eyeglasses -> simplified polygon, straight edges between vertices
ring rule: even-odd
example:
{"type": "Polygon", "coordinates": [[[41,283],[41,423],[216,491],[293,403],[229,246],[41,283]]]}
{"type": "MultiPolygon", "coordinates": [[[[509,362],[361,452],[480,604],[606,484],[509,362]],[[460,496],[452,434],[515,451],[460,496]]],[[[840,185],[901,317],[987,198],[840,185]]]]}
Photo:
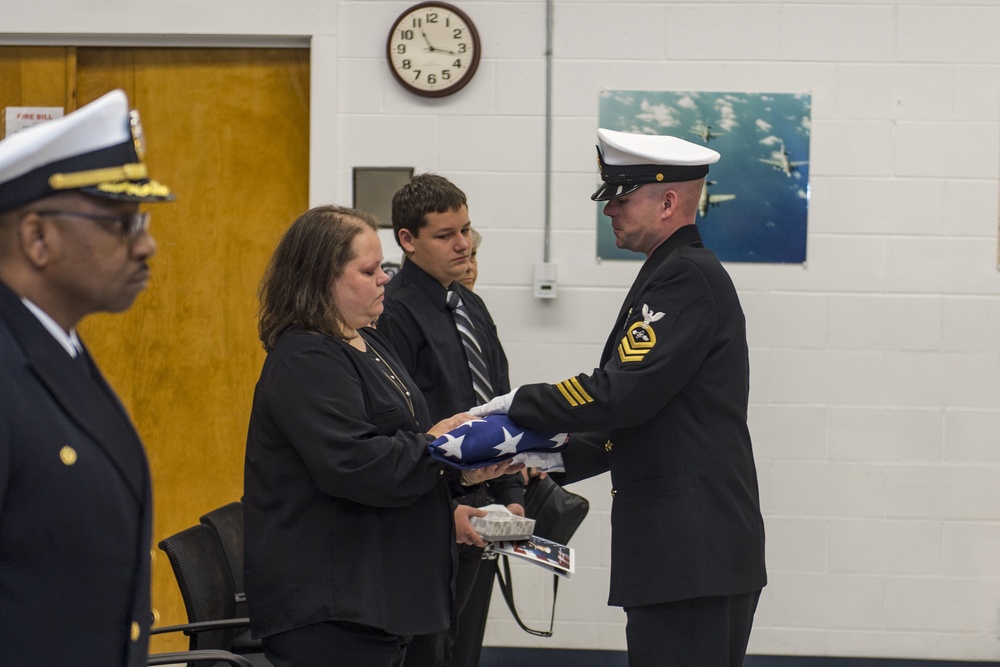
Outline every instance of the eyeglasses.
{"type": "Polygon", "coordinates": [[[116,232],[126,237],[129,241],[133,240],[140,234],[148,229],[151,213],[147,211],[143,211],[130,214],[114,215],[92,214],[70,211],[43,210],[34,212],[38,215],[45,216],[64,216],[75,217],[92,220],[109,224],[116,232]]]}

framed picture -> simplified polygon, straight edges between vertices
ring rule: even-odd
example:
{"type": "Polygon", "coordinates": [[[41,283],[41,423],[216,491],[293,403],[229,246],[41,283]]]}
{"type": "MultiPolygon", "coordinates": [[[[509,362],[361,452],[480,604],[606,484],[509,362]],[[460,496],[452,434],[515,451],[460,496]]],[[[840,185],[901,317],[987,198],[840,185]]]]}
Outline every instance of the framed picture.
{"type": "Polygon", "coordinates": [[[412,179],[414,169],[410,167],[354,167],[353,172],[353,207],[364,211],[376,217],[379,221],[381,227],[392,228],[391,217],[391,203],[393,194],[412,179]]]}

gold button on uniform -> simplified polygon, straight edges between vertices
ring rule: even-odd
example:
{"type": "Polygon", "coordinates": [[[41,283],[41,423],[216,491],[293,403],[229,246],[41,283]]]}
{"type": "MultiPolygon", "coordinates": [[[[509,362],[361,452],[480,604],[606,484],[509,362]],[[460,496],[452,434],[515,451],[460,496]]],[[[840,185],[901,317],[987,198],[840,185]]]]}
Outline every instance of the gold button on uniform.
{"type": "Polygon", "coordinates": [[[616,489],[612,488],[611,491],[612,498],[616,496],[616,489]]]}
{"type": "Polygon", "coordinates": [[[140,638],[141,632],[139,624],[135,620],[131,624],[131,628],[130,637],[133,642],[137,642],[140,638]]]}
{"type": "Polygon", "coordinates": [[[607,440],[604,445],[604,447],[605,451],[609,453],[613,450],[613,446],[610,440],[607,440]]]}
{"type": "Polygon", "coordinates": [[[70,466],[74,465],[77,459],[77,453],[71,446],[65,446],[60,450],[59,455],[61,460],[66,466],[70,466]]]}

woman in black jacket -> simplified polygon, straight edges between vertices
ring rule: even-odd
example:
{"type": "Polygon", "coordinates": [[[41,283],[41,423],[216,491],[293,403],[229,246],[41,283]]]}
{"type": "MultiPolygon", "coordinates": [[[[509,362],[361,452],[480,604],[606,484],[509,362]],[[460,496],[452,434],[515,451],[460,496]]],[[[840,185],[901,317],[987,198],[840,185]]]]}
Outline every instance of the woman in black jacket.
{"type": "Polygon", "coordinates": [[[267,355],[255,392],[248,433],[245,468],[245,582],[253,634],[263,638],[267,658],[277,667],[328,665],[390,667],[401,664],[411,636],[444,630],[449,622],[452,607],[455,542],[450,498],[462,488],[508,472],[508,463],[461,474],[443,467],[427,453],[428,442],[472,417],[462,413],[432,425],[424,400],[389,347],[370,325],[380,314],[387,275],[381,270],[382,254],[375,221],[358,210],[327,206],[306,211],[287,231],[275,251],[260,288],[259,334],[267,355]]]}

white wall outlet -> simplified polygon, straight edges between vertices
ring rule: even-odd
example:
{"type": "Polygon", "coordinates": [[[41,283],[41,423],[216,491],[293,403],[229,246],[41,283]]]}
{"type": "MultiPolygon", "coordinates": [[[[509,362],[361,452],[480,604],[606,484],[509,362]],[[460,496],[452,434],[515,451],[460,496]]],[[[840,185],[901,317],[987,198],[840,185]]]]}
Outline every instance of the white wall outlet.
{"type": "Polygon", "coordinates": [[[536,298],[551,299],[557,297],[557,265],[550,263],[535,263],[534,268],[533,293],[536,298]]]}

